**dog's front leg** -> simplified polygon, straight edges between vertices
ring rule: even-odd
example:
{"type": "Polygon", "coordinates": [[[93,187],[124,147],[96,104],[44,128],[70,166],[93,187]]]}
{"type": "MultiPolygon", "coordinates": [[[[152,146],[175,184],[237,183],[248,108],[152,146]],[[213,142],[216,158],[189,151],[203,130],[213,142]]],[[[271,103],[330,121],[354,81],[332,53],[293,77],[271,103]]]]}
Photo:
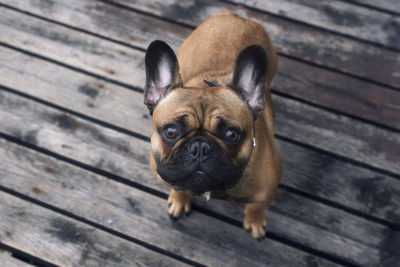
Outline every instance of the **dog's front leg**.
{"type": "Polygon", "coordinates": [[[267,202],[255,202],[253,203],[247,204],[244,212],[245,214],[243,225],[245,229],[251,231],[251,233],[253,237],[259,240],[263,238],[264,237],[266,233],[265,229],[267,225],[267,220],[265,215],[265,211],[264,211],[267,205],[267,202]]]}
{"type": "Polygon", "coordinates": [[[174,219],[178,219],[183,213],[187,214],[190,212],[191,208],[191,203],[192,195],[189,193],[172,189],[169,195],[168,201],[169,205],[168,214],[174,219]]]}

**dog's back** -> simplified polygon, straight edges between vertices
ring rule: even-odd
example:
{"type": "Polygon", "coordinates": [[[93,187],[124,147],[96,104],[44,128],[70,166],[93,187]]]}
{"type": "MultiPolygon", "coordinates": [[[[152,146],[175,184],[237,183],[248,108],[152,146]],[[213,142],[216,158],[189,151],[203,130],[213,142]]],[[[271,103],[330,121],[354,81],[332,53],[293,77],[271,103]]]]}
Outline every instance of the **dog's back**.
{"type": "Polygon", "coordinates": [[[180,66],[183,83],[187,86],[200,87],[204,85],[203,78],[205,77],[213,80],[222,85],[228,85],[232,80],[232,74],[236,59],[239,53],[250,44],[260,44],[265,50],[268,57],[268,72],[266,78],[266,85],[269,86],[277,68],[277,56],[274,48],[267,34],[262,26],[254,21],[242,18],[235,14],[227,12],[222,12],[202,24],[185,40],[180,49],[178,55],[178,59],[180,66]]]}

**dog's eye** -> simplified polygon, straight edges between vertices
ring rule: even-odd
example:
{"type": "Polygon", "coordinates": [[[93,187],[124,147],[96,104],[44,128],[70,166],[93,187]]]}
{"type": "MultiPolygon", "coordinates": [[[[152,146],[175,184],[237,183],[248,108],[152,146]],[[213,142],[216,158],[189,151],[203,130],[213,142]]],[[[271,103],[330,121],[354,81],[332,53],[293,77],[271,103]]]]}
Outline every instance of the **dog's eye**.
{"type": "Polygon", "coordinates": [[[178,136],[178,132],[175,126],[171,126],[167,127],[164,131],[164,136],[168,139],[174,139],[178,136]]]}
{"type": "Polygon", "coordinates": [[[225,132],[224,139],[227,141],[231,143],[234,143],[238,141],[240,136],[238,132],[236,130],[232,129],[229,129],[225,132]]]}

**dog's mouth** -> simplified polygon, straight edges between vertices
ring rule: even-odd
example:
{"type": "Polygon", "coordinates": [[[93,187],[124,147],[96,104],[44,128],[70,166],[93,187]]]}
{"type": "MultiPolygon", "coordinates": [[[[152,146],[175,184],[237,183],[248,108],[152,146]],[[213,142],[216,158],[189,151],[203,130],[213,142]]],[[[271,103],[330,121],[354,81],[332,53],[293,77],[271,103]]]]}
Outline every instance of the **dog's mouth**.
{"type": "Polygon", "coordinates": [[[196,170],[192,174],[180,179],[174,181],[169,183],[174,189],[183,191],[188,190],[196,194],[201,194],[205,192],[212,191],[217,191],[226,190],[232,188],[237,183],[231,184],[227,184],[226,181],[221,181],[213,177],[205,172],[201,170],[196,170]]]}
{"type": "Polygon", "coordinates": [[[195,175],[202,176],[207,176],[207,175],[204,171],[198,170],[195,172],[195,175]]]}
{"type": "Polygon", "coordinates": [[[208,155],[208,157],[202,161],[188,154],[188,150],[184,148],[178,150],[172,158],[165,162],[155,158],[157,165],[157,172],[164,181],[177,190],[186,190],[194,192],[223,191],[233,188],[237,183],[242,175],[246,162],[238,164],[239,166],[234,165],[224,152],[215,148],[214,153],[208,155]]]}
{"type": "Polygon", "coordinates": [[[174,181],[170,181],[169,184],[176,186],[187,184],[189,180],[195,179],[199,182],[200,180],[205,179],[210,179],[218,181],[204,171],[202,170],[197,170],[184,177],[178,179],[174,179],[174,181]]]}

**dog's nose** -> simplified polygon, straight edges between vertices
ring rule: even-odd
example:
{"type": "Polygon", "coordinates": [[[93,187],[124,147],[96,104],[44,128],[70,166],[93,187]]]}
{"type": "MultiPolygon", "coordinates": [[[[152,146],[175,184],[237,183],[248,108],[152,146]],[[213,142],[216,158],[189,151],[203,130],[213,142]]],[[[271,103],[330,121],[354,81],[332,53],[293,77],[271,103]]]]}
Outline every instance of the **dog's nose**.
{"type": "Polygon", "coordinates": [[[200,156],[205,156],[209,154],[210,150],[210,145],[208,144],[209,143],[201,142],[200,146],[200,150],[202,155],[200,156]]]}
{"type": "Polygon", "coordinates": [[[189,149],[190,154],[195,157],[197,158],[200,150],[199,143],[199,141],[196,141],[192,143],[189,149]]]}
{"type": "Polygon", "coordinates": [[[189,152],[191,156],[195,159],[202,159],[206,158],[209,154],[211,149],[210,144],[205,140],[195,140],[190,144],[189,148],[189,152]]]}

